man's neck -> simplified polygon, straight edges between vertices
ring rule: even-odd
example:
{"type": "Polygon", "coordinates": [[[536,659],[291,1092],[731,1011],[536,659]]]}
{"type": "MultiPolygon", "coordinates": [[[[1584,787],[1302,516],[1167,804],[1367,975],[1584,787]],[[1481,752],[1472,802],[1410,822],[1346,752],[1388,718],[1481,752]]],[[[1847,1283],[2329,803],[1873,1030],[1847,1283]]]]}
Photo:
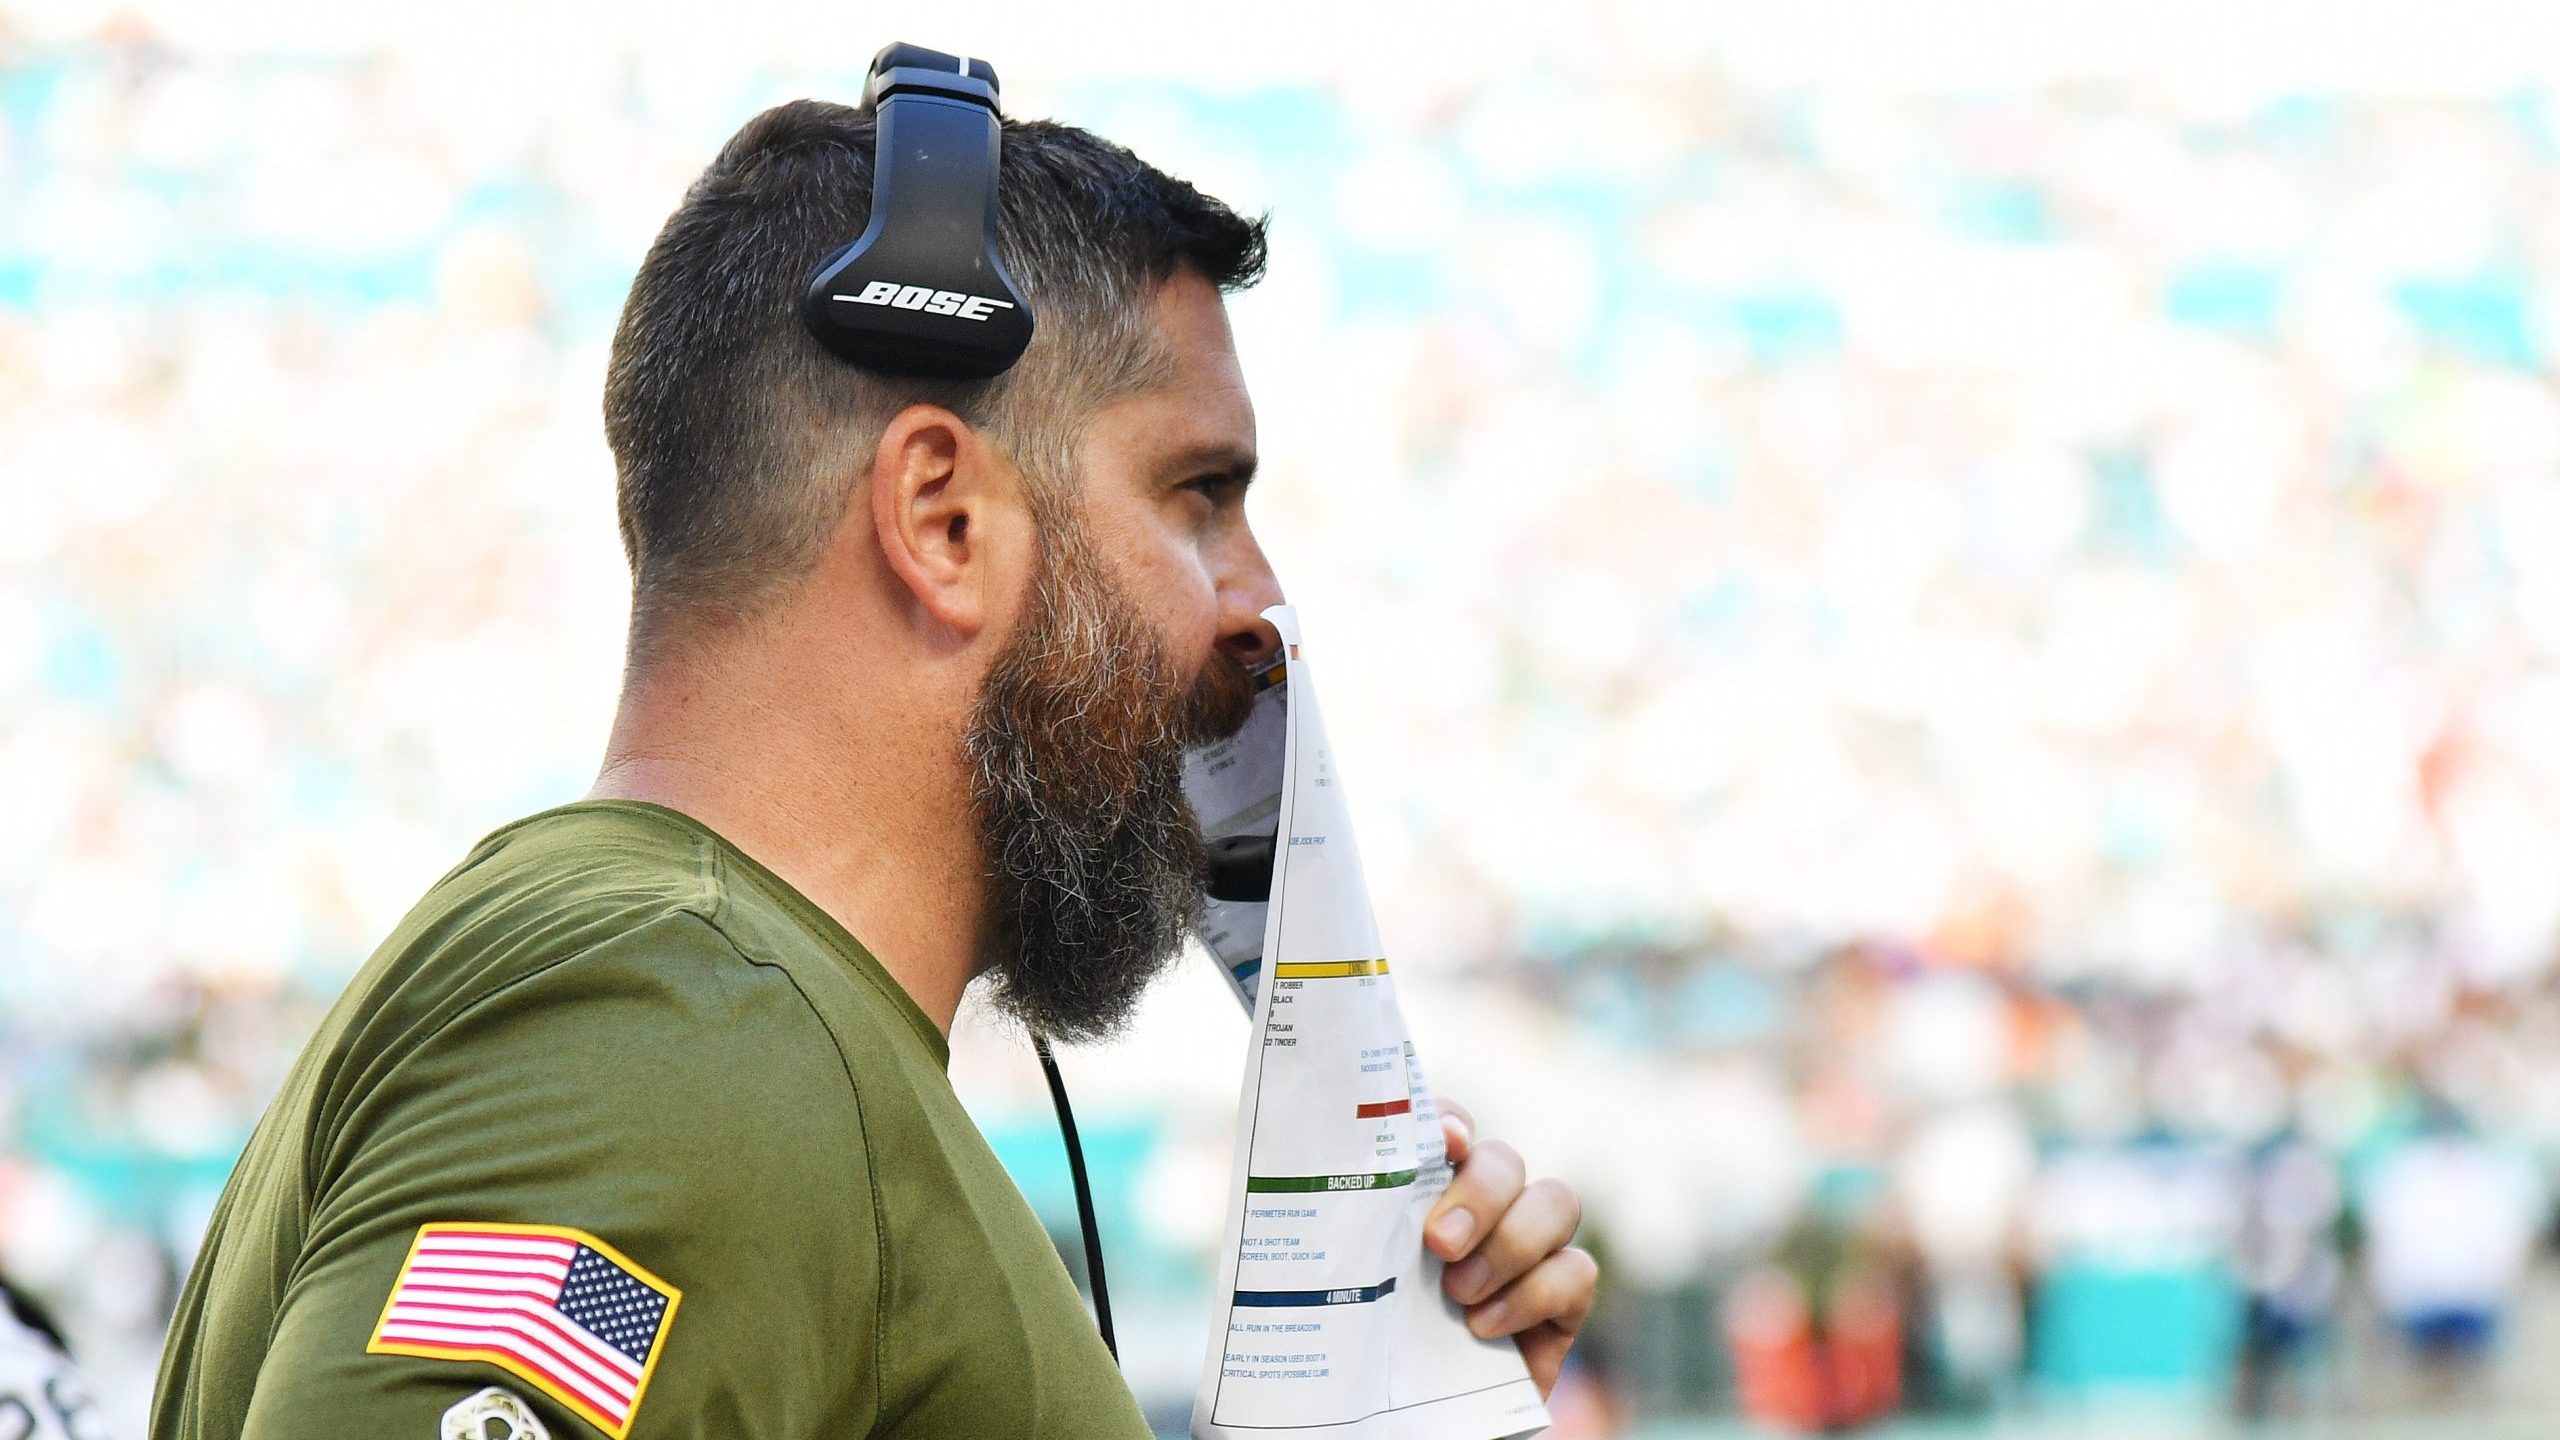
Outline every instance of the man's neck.
{"type": "Polygon", "coordinates": [[[986,883],[956,744],[936,748],[930,727],[918,727],[911,698],[847,695],[838,709],[813,702],[808,673],[747,663],[661,663],[628,675],[604,762],[589,797],[643,800],[679,811],[713,830],[793,886],[852,933],[947,1036],[974,965],[986,883]]]}

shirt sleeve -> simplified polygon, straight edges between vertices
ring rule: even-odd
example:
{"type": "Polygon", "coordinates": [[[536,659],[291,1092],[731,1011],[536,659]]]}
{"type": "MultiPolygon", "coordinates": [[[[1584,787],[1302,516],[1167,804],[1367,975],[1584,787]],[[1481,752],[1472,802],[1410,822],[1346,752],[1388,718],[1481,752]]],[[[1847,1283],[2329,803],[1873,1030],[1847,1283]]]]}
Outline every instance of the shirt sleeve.
{"type": "MultiPolygon", "coordinates": [[[[495,1386],[554,1437],[767,1439],[868,1434],[878,1412],[879,1239],[865,1139],[846,1057],[785,970],[751,962],[700,917],[674,913],[510,982],[425,1034],[384,1048],[330,1132],[313,1138],[314,1207],[248,1412],[247,1440],[343,1435],[426,1440],[467,1431],[445,1417],[495,1386]]],[[[472,1436],[508,1432],[485,1420],[472,1436]]]]}

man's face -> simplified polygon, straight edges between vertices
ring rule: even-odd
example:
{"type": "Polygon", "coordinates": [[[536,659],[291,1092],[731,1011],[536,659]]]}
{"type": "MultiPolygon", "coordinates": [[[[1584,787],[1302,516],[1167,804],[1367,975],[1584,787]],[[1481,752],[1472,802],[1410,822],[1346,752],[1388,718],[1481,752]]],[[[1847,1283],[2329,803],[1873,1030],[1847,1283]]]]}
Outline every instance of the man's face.
{"type": "Polygon", "coordinates": [[[1122,1025],[1148,981],[1177,953],[1201,902],[1204,868],[1199,833],[1181,788],[1182,751],[1240,728],[1252,702],[1247,665],[1268,656],[1276,640],[1258,614],[1279,599],[1278,586],[1243,517],[1243,493],[1254,464],[1253,420],[1220,301],[1210,285],[1185,274],[1159,295],[1158,320],[1176,362],[1171,383],[1099,411],[1083,441],[1075,503],[1040,517],[1038,573],[1020,619],[991,667],[965,736],[980,836],[991,880],[984,963],[998,1004],[1040,1032],[1061,1039],[1098,1038],[1122,1025]]]}
{"type": "Polygon", "coordinates": [[[1175,364],[1169,383],[1105,407],[1094,416],[1080,448],[1081,492],[1097,554],[1144,621],[1187,673],[1220,652],[1248,661],[1269,657],[1278,643],[1260,612],[1281,601],[1280,586],[1248,525],[1243,500],[1257,463],[1255,419],[1221,298],[1210,283],[1185,270],[1159,292],[1155,318],[1175,364]]]}

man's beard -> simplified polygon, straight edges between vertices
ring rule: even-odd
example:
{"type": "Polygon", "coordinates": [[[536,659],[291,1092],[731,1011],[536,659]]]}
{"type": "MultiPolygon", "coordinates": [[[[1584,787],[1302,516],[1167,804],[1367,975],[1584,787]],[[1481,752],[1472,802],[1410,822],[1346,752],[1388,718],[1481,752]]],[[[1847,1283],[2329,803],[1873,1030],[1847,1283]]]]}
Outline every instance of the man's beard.
{"type": "Polygon", "coordinates": [[[1025,615],[989,672],[963,741],[989,887],[981,960],[993,1003],[1041,1035],[1072,1042],[1107,1037],[1125,1026],[1147,984],[1177,955],[1199,912],[1207,876],[1203,844],[1182,784],[1185,749],[1236,733],[1248,716],[1253,696],[1250,675],[1234,657],[1215,651],[1188,685],[1093,556],[1079,519],[1070,510],[1040,517],[1040,567],[1025,615]]]}

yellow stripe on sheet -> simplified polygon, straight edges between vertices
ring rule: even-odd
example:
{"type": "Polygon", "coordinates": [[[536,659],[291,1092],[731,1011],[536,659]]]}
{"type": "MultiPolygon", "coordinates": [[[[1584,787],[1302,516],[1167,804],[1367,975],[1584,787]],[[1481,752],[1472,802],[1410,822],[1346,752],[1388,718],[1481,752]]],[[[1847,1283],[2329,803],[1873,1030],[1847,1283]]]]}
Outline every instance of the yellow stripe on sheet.
{"type": "Polygon", "coordinates": [[[1387,974],[1389,965],[1384,958],[1351,961],[1282,963],[1273,967],[1274,978],[1283,979],[1336,978],[1387,974]]]}

